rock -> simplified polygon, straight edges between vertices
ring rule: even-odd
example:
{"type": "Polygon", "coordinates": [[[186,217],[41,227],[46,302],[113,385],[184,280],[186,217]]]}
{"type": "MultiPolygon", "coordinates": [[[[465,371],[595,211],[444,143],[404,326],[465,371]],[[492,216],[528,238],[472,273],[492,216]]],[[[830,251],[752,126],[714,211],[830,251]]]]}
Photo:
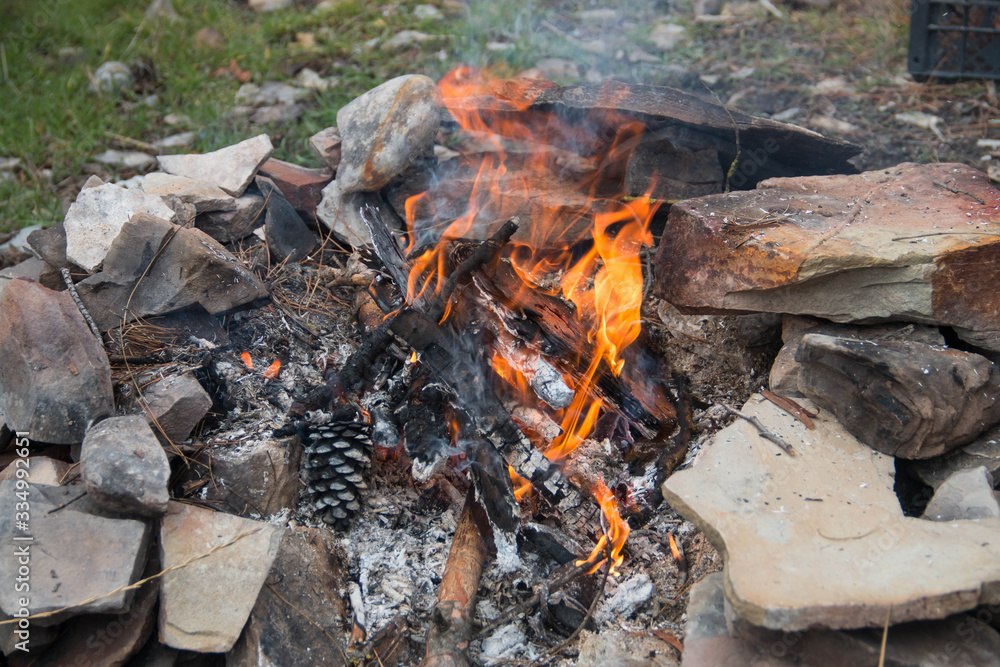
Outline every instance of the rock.
{"type": "Polygon", "coordinates": [[[156,517],[166,512],[169,497],[168,484],[171,472],[167,458],[158,440],[144,418],[139,416],[111,417],[88,429],[82,445],[81,460],[82,474],[86,490],[98,504],[109,511],[130,515],[156,517]]]}
{"type": "Polygon", "coordinates": [[[109,149],[100,154],[93,157],[95,161],[112,167],[142,170],[152,167],[156,163],[156,159],[149,154],[138,151],[125,151],[109,149]]]}
{"type": "MultiPolygon", "coordinates": [[[[0,650],[8,659],[7,664],[13,667],[18,667],[11,659],[19,654],[25,657],[31,653],[38,654],[44,648],[56,640],[60,633],[61,628],[57,626],[42,626],[38,624],[32,624],[25,630],[18,629],[17,625],[13,623],[0,626],[0,650]],[[26,647],[31,652],[26,655],[17,645],[27,640],[29,642],[26,647]]],[[[0,612],[0,622],[12,620],[12,617],[0,612]]]]}
{"type": "Polygon", "coordinates": [[[224,49],[226,41],[224,37],[213,27],[207,26],[198,30],[194,35],[192,39],[194,45],[196,49],[210,51],[219,51],[224,49]]]}
{"type": "Polygon", "coordinates": [[[259,174],[271,180],[278,188],[294,209],[308,219],[312,217],[322,198],[322,190],[333,178],[333,172],[327,168],[310,169],[272,158],[261,166],[259,174]]]}
{"type": "MultiPolygon", "coordinates": [[[[732,609],[726,604],[723,573],[713,573],[697,583],[692,589],[688,607],[682,667],[705,667],[755,665],[774,667],[792,667],[803,665],[878,667],[882,631],[844,631],[812,630],[805,632],[782,632],[758,628],[732,615],[732,609]]],[[[894,625],[889,630],[885,664],[903,667],[927,667],[949,664],[976,666],[995,665],[1000,635],[986,625],[969,616],[958,615],[941,621],[924,621],[894,625]]]]}
{"type": "Polygon", "coordinates": [[[49,290],[38,284],[19,280],[8,281],[0,303],[0,386],[0,411],[13,431],[28,431],[33,440],[54,444],[73,444],[81,442],[88,426],[114,413],[110,368],[106,353],[94,336],[68,293],[49,290]]]}
{"type": "Polygon", "coordinates": [[[0,301],[6,287],[13,279],[20,278],[26,278],[32,281],[38,282],[43,271],[47,266],[44,261],[34,257],[30,257],[14,266],[0,270],[0,301]]]}
{"type": "Polygon", "coordinates": [[[309,98],[312,94],[311,92],[284,82],[269,81],[261,84],[245,83],[237,92],[235,98],[237,103],[253,107],[278,106],[292,107],[296,102],[309,98]]]}
{"type": "Polygon", "coordinates": [[[1000,519],[942,523],[904,516],[894,490],[894,460],[859,443],[829,413],[819,412],[813,431],[759,396],[754,396],[741,411],[758,417],[767,429],[793,447],[798,455],[790,457],[762,438],[750,424],[740,419],[718,433],[691,468],[674,473],[661,488],[671,507],[701,528],[725,559],[726,595],[740,618],[767,629],[794,631],[810,628],[838,628],[882,627],[891,608],[890,623],[943,617],[993,601],[992,592],[1000,579],[1000,519]]]}
{"type": "Polygon", "coordinates": [[[296,211],[270,179],[258,176],[257,183],[265,198],[265,217],[264,230],[270,256],[277,262],[297,263],[306,257],[319,244],[316,235],[310,231],[296,211]]]}
{"type": "Polygon", "coordinates": [[[90,89],[98,92],[117,96],[124,92],[128,92],[132,90],[135,84],[135,79],[129,67],[123,63],[115,61],[109,61],[100,65],[94,73],[90,89]]]}
{"type": "Polygon", "coordinates": [[[162,155],[158,157],[160,168],[168,173],[187,177],[199,182],[217,186],[234,197],[240,196],[252,180],[261,164],[270,157],[273,147],[268,135],[262,134],[244,141],[206,154],[162,155]]]}
{"type": "Polygon", "coordinates": [[[685,312],[779,312],[814,315],[839,322],[874,321],[892,319],[950,326],[975,345],[1000,350],[1000,293],[990,287],[1000,276],[1000,223],[994,215],[1000,196],[983,173],[961,164],[906,165],[849,176],[822,176],[766,180],[753,191],[710,196],[672,206],[655,266],[655,293],[685,312]]]}
{"type": "Polygon", "coordinates": [[[235,198],[236,207],[231,211],[220,211],[207,213],[197,217],[194,225],[221,243],[228,243],[242,239],[264,224],[264,197],[259,194],[254,186],[254,192],[247,191],[244,195],[235,198]]]}
{"type": "Polygon", "coordinates": [[[429,4],[421,4],[413,8],[413,17],[419,21],[437,21],[442,19],[445,17],[439,8],[429,4]]]}
{"type": "Polygon", "coordinates": [[[906,461],[906,470],[929,486],[936,488],[955,472],[984,467],[994,480],[1000,479],[1000,428],[995,427],[969,444],[956,449],[941,457],[924,460],[906,461]]]}
{"type": "Polygon", "coordinates": [[[248,0],[248,3],[251,9],[258,12],[270,12],[291,7],[293,3],[293,0],[248,0]]]}
{"type": "Polygon", "coordinates": [[[60,223],[48,228],[33,231],[28,237],[28,242],[34,253],[44,260],[46,266],[40,273],[38,279],[44,286],[57,291],[65,290],[65,283],[60,273],[60,269],[66,268],[75,273],[83,273],[82,269],[68,260],[66,256],[66,234],[64,225],[60,223]]]}
{"type": "Polygon", "coordinates": [[[801,338],[795,359],[801,366],[798,377],[798,389],[821,407],[833,413],[851,434],[877,451],[903,458],[927,458],[939,455],[972,441],[987,428],[1000,422],[1000,368],[981,355],[921,343],[884,341],[877,343],[810,333],[801,338]]]}
{"type": "Polygon", "coordinates": [[[686,28],[681,25],[670,23],[657,23],[650,34],[649,39],[656,47],[662,50],[669,51],[677,47],[686,38],[686,28]]]}
{"type": "Polygon", "coordinates": [[[675,145],[669,139],[658,141],[644,141],[640,143],[630,157],[626,169],[625,182],[626,194],[633,196],[640,196],[648,193],[654,198],[664,200],[679,200],[722,192],[724,187],[724,177],[717,150],[707,149],[694,152],[675,145]]]}
{"type": "Polygon", "coordinates": [[[129,659],[139,651],[150,637],[155,627],[155,608],[159,591],[159,580],[153,580],[143,585],[136,594],[135,599],[128,610],[114,616],[94,614],[73,618],[64,624],[59,639],[43,653],[35,664],[39,667],[63,667],[71,665],[100,665],[106,667],[120,667],[129,663],[129,659]]]}
{"type": "Polygon", "coordinates": [[[195,459],[198,463],[189,467],[182,476],[182,483],[204,483],[203,499],[220,510],[251,518],[266,519],[284,509],[290,509],[298,506],[301,483],[299,477],[302,446],[298,439],[266,439],[246,444],[238,449],[227,446],[214,447],[203,452],[195,459]]]}
{"type": "Polygon", "coordinates": [[[174,22],[181,20],[181,18],[172,5],[171,0],[152,0],[144,14],[146,20],[155,23],[159,21],[174,22]]]}
{"type": "Polygon", "coordinates": [[[266,586],[262,588],[242,636],[229,655],[226,667],[255,667],[266,664],[286,667],[306,667],[319,664],[341,664],[342,656],[330,637],[339,638],[350,616],[339,593],[349,580],[341,551],[328,531],[302,527],[291,530],[283,539],[266,586]]]}
{"type": "Polygon", "coordinates": [[[1000,518],[1000,506],[993,490],[993,480],[984,466],[973,469],[956,472],[938,487],[925,510],[923,518],[935,521],[950,521],[1000,518]]]}
{"type": "Polygon", "coordinates": [[[305,109],[301,104],[274,104],[260,107],[250,113],[249,119],[252,124],[260,126],[286,123],[290,123],[298,119],[304,113],[305,109]]]}
{"type": "Polygon", "coordinates": [[[159,637],[161,642],[174,648],[202,652],[226,652],[234,646],[252,609],[277,553],[284,531],[278,527],[179,503],[174,503],[162,521],[160,536],[161,564],[165,570],[217,548],[212,554],[163,575],[159,621],[159,637]]]}
{"type": "MultiPolygon", "coordinates": [[[[134,592],[123,590],[107,595],[136,581],[144,566],[150,533],[148,524],[137,520],[99,516],[87,499],[76,500],[83,492],[82,485],[62,486],[28,485],[26,493],[31,503],[29,530],[17,529],[15,522],[15,502],[20,502],[15,482],[0,482],[0,502],[4,509],[0,517],[0,539],[16,553],[24,547],[30,560],[31,582],[29,610],[34,614],[74,607],[73,612],[46,619],[44,624],[60,622],[67,615],[83,613],[121,613],[127,610],[134,592]],[[18,537],[28,535],[34,539],[20,542],[18,537]]],[[[0,560],[0,581],[5,586],[0,593],[0,610],[14,617],[23,606],[18,599],[25,595],[16,591],[15,582],[18,572],[18,558],[7,557],[0,560]]]]}
{"type": "Polygon", "coordinates": [[[388,51],[393,51],[400,50],[415,46],[428,41],[434,40],[435,37],[422,31],[410,30],[403,30],[393,34],[393,36],[386,40],[383,45],[383,48],[388,51]]]}
{"type": "Polygon", "coordinates": [[[337,125],[342,137],[342,158],[337,174],[339,186],[343,193],[379,190],[395,176],[403,172],[417,160],[431,154],[434,138],[440,125],[441,99],[435,84],[430,78],[420,75],[406,75],[391,80],[365,93],[340,109],[337,115],[337,125]]]}
{"type": "Polygon", "coordinates": [[[320,160],[336,174],[337,169],[340,165],[340,130],[334,125],[318,132],[309,138],[309,146],[320,160]]]}
{"type": "Polygon", "coordinates": [[[67,212],[64,222],[67,242],[66,247],[67,259],[91,273],[96,272],[121,229],[132,217],[143,212],[172,222],[176,217],[174,211],[167,206],[160,197],[128,190],[113,184],[103,184],[82,190],[67,212]]]}
{"type": "Polygon", "coordinates": [[[166,313],[198,304],[210,313],[218,313],[266,296],[267,289],[253,273],[208,235],[197,229],[179,227],[148,215],[138,215],[125,225],[109,251],[103,271],[80,282],[77,287],[81,298],[102,331],[118,326],[126,319],[126,304],[129,318],[166,313]]]}
{"type": "MultiPolygon", "coordinates": [[[[26,458],[28,475],[25,479],[29,484],[59,486],[70,467],[68,463],[46,456],[34,456],[26,458]]],[[[15,480],[19,466],[12,464],[0,471],[0,482],[7,480],[15,480]]]]}
{"type": "Polygon", "coordinates": [[[364,195],[360,193],[343,194],[338,181],[334,180],[323,189],[321,202],[316,211],[317,218],[327,226],[340,241],[354,247],[371,246],[371,235],[360,215],[359,209],[365,200],[364,195]]]}
{"type": "Polygon", "coordinates": [[[205,417],[212,405],[212,400],[192,373],[187,373],[162,377],[157,381],[145,385],[142,392],[141,411],[147,418],[154,433],[161,433],[170,443],[179,444],[186,440],[197,425],[205,417]]]}
{"type": "Polygon", "coordinates": [[[945,345],[945,338],[936,327],[910,324],[890,323],[875,325],[860,325],[840,324],[816,318],[785,315],[783,319],[782,334],[783,346],[779,351],[771,368],[769,381],[771,390],[780,395],[792,397],[799,397],[803,396],[798,386],[798,376],[801,365],[794,359],[802,338],[807,332],[870,341],[910,341],[942,346],[945,345]]]}
{"type": "Polygon", "coordinates": [[[581,641],[579,653],[575,663],[580,667],[679,667],[680,663],[676,658],[677,651],[670,644],[663,640],[650,635],[613,630],[608,632],[596,633],[585,633],[581,641]]]}
{"type": "Polygon", "coordinates": [[[307,67],[299,71],[294,80],[300,87],[312,90],[324,91],[328,89],[336,83],[336,78],[325,79],[317,72],[307,67]]]}
{"type": "Polygon", "coordinates": [[[237,207],[236,200],[220,188],[182,176],[173,175],[161,172],[153,172],[146,175],[143,181],[142,187],[145,192],[163,197],[170,195],[176,196],[182,201],[194,206],[197,214],[213,211],[228,211],[233,210],[237,207]]]}
{"type": "Polygon", "coordinates": [[[157,140],[152,143],[155,147],[162,151],[178,148],[187,148],[193,143],[197,136],[194,131],[188,131],[167,136],[162,139],[157,140]]]}

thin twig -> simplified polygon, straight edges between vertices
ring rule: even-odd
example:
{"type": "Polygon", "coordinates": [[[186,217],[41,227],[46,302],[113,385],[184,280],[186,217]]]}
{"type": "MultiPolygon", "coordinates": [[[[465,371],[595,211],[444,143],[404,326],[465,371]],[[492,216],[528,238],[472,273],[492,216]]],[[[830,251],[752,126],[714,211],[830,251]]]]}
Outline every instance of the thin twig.
{"type": "Polygon", "coordinates": [[[888,632],[892,606],[890,602],[886,615],[881,643],[878,667],[884,667],[886,653],[888,632]]]}
{"type": "Polygon", "coordinates": [[[977,195],[969,191],[952,186],[951,186],[939,181],[935,180],[931,182],[937,186],[956,194],[963,194],[972,198],[982,205],[986,205],[985,201],[977,195]]]}
{"type": "Polygon", "coordinates": [[[83,493],[72,499],[64,503],[60,504],[46,513],[48,516],[65,508],[87,495],[86,490],[83,493]]]}
{"type": "Polygon", "coordinates": [[[107,593],[95,596],[76,604],[51,611],[34,614],[23,619],[12,619],[0,621],[0,626],[19,622],[19,620],[35,620],[54,616],[72,610],[77,610],[96,601],[130,590],[136,589],[148,582],[162,577],[169,573],[185,567],[196,561],[207,557],[222,549],[230,546],[245,538],[260,532],[264,527],[260,527],[237,536],[225,543],[218,545],[203,553],[192,557],[179,564],[170,567],[155,574],[131,584],[117,588],[107,593]]]}
{"type": "MultiPolygon", "coordinates": [[[[537,592],[531,597],[515,606],[493,621],[482,628],[473,636],[473,640],[478,639],[494,629],[521,615],[541,602],[541,594],[537,592]]],[[[584,564],[575,566],[560,579],[547,585],[548,592],[554,592],[564,587],[584,573],[591,566],[585,562],[584,564]]]]}
{"type": "Polygon", "coordinates": [[[725,404],[720,404],[729,414],[738,417],[747,421],[756,428],[761,437],[774,443],[786,453],[791,456],[795,456],[796,452],[791,446],[778,436],[770,432],[756,416],[747,415],[725,404]]]}
{"type": "Polygon", "coordinates": [[[103,340],[100,331],[82,301],[76,289],[68,268],[63,267],[60,271],[62,277],[67,287],[68,292],[84,318],[92,332],[103,347],[103,340]]]}

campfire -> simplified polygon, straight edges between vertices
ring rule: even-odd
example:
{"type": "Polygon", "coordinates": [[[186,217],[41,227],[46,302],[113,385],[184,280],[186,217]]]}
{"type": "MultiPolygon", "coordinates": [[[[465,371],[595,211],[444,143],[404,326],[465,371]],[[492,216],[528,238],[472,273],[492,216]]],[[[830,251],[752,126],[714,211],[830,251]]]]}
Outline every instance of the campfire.
{"type": "Polygon", "coordinates": [[[118,614],[127,632],[100,648],[128,656],[173,650],[226,655],[238,664],[469,664],[514,659],[553,664],[608,664],[639,655],[703,666],[722,636],[746,659],[766,653],[781,632],[799,635],[786,649],[815,657],[819,638],[837,637],[861,655],[871,643],[857,628],[886,627],[905,636],[910,621],[943,618],[991,601],[960,593],[1000,581],[995,565],[971,547],[997,531],[1000,509],[943,506],[944,467],[972,469],[997,421],[996,321],[963,291],[971,261],[994,262],[999,195],[977,171],[958,165],[909,166],[857,175],[847,161],[859,148],[669,89],[619,84],[567,88],[460,68],[436,83],[418,75],[396,78],[354,100],[311,144],[326,167],[311,170],[273,159],[266,135],[207,155],[170,155],[135,188],[89,181],[61,225],[29,237],[37,256],[0,283],[0,352],[13,361],[0,374],[0,421],[5,421],[3,501],[31,496],[31,520],[0,519],[3,535],[36,545],[30,572],[59,581],[24,603],[0,591],[0,605],[27,642],[58,657],[86,653],[95,614],[118,614]],[[962,576],[935,571],[935,586],[897,591],[879,575],[894,552],[930,544],[939,560],[961,559],[962,576]],[[87,550],[73,563],[67,545],[88,539],[120,545],[97,582],[82,583],[103,552],[87,550]],[[851,580],[810,589],[810,566],[831,579],[844,543],[851,580]],[[866,541],[887,527],[894,541],[888,548],[866,541]],[[983,523],[956,527],[950,543],[939,527],[969,519],[983,523]],[[732,617],[725,628],[698,625],[711,615],[732,617]],[[761,564],[784,557],[797,563],[781,571],[761,564]]]}

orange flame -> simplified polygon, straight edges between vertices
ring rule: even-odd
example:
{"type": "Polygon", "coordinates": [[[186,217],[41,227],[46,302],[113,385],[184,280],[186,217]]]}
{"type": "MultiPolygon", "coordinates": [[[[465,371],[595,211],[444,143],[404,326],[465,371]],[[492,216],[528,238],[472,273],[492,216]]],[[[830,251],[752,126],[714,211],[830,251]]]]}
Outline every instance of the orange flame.
{"type": "Polygon", "coordinates": [[[280,359],[275,359],[263,373],[263,377],[271,380],[275,379],[279,376],[280,370],[282,365],[280,359]]]}
{"type": "Polygon", "coordinates": [[[520,502],[524,496],[530,494],[532,487],[530,481],[518,474],[513,467],[508,465],[508,471],[514,486],[514,494],[516,499],[520,502]]]}
{"type": "Polygon", "coordinates": [[[621,553],[631,528],[621,517],[618,511],[614,495],[602,481],[598,479],[594,494],[600,505],[607,528],[588,558],[574,563],[578,566],[593,565],[588,574],[595,572],[606,559],[606,546],[610,539],[611,572],[615,572],[624,559],[621,553]]]}
{"type": "Polygon", "coordinates": [[[240,358],[243,363],[248,371],[253,371],[253,362],[250,354],[247,350],[240,354],[240,358]]]}

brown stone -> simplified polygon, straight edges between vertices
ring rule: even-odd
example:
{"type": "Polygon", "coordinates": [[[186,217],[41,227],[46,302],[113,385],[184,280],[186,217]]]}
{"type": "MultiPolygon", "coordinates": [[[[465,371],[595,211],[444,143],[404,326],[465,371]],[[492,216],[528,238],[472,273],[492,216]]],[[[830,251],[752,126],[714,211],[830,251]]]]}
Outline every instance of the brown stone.
{"type": "Polygon", "coordinates": [[[205,416],[212,405],[212,401],[193,374],[189,372],[185,374],[162,377],[157,381],[145,386],[142,395],[143,412],[149,420],[154,432],[174,444],[178,444],[186,440],[196,426],[205,416]]]}
{"type": "Polygon", "coordinates": [[[996,215],[1000,194],[981,171],[957,164],[903,165],[856,175],[770,179],[759,184],[755,191],[709,196],[672,206],[655,265],[655,293],[684,311],[720,313],[746,311],[809,314],[840,322],[898,319],[951,326],[977,345],[1000,350],[1000,292],[991,287],[1000,280],[1000,222],[996,215]]]}
{"type": "Polygon", "coordinates": [[[337,126],[332,126],[318,132],[309,139],[309,143],[310,147],[321,161],[335,173],[339,166],[341,159],[341,146],[342,140],[337,126]]]}
{"type": "MultiPolygon", "coordinates": [[[[60,484],[70,467],[68,463],[45,456],[33,456],[26,459],[28,474],[27,481],[32,484],[56,486],[60,484]]],[[[9,464],[0,474],[0,481],[16,479],[17,471],[22,466],[15,464],[9,464]]]]}
{"type": "Polygon", "coordinates": [[[75,444],[81,442],[88,425],[112,414],[114,410],[110,371],[107,355],[89,328],[79,310],[67,292],[55,292],[35,283],[17,279],[9,282],[0,301],[0,390],[0,411],[13,431],[28,431],[33,440],[55,444],[75,444]]]}
{"type": "Polygon", "coordinates": [[[260,167],[259,174],[268,178],[275,184],[295,210],[307,219],[311,219],[322,198],[322,189],[333,180],[333,170],[326,168],[310,169],[280,160],[271,157],[260,167]]]}
{"type": "Polygon", "coordinates": [[[884,341],[879,343],[810,333],[801,338],[796,355],[799,364],[798,385],[800,391],[826,410],[832,412],[852,435],[876,450],[902,458],[927,458],[939,455],[973,440],[989,427],[1000,422],[1000,369],[983,356],[942,347],[913,342],[884,341]]]}

